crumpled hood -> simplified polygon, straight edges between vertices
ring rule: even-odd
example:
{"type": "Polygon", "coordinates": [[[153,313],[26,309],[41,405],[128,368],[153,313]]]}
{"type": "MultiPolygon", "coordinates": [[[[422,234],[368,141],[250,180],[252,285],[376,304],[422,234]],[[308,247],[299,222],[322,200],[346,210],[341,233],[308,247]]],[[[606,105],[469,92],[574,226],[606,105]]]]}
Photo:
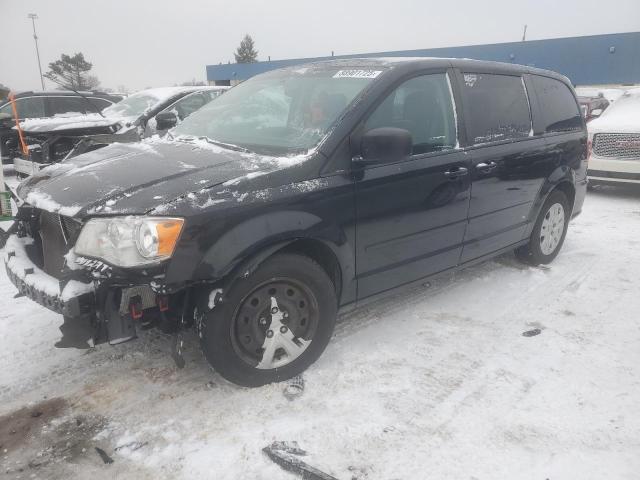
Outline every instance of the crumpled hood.
{"type": "Polygon", "coordinates": [[[143,214],[159,206],[190,193],[228,181],[252,176],[278,168],[278,164],[264,159],[258,155],[242,153],[213,146],[210,148],[184,142],[160,140],[126,144],[114,144],[44,169],[21,184],[18,189],[18,196],[32,206],[64,215],[82,218],[88,215],[115,214],[143,214]]]}
{"type": "Polygon", "coordinates": [[[101,129],[118,124],[122,126],[135,122],[136,117],[103,117],[97,114],[86,114],[88,115],[59,116],[48,118],[42,118],[26,120],[21,123],[21,129],[28,134],[39,134],[53,132],[59,133],[63,131],[101,129]]]}

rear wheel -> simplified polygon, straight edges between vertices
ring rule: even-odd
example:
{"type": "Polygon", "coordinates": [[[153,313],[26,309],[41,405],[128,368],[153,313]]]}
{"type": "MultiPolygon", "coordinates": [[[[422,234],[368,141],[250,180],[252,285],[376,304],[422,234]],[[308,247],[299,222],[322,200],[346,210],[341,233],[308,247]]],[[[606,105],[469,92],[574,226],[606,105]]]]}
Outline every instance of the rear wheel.
{"type": "Polygon", "coordinates": [[[201,344],[207,360],[225,379],[240,385],[254,387],[291,378],[304,370],[318,358],[330,340],[336,318],[337,302],[334,286],[322,267],[306,256],[295,254],[278,254],[264,261],[249,277],[238,279],[224,295],[222,301],[204,314],[201,329],[201,344]]]}
{"type": "Polygon", "coordinates": [[[565,194],[559,190],[555,190],[549,195],[542,208],[534,227],[528,244],[521,247],[516,250],[516,254],[519,259],[525,262],[533,265],[546,264],[554,260],[558,254],[563,244],[566,235],[570,214],[570,210],[569,203],[565,194]]]}

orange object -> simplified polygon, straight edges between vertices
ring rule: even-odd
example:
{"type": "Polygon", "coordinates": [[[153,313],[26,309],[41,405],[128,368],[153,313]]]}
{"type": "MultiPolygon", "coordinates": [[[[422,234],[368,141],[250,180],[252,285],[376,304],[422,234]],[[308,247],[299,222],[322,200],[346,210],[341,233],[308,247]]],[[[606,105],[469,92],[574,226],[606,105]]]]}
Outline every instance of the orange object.
{"type": "Polygon", "coordinates": [[[172,254],[182,229],[183,223],[182,219],[172,219],[156,224],[156,229],[158,237],[158,255],[163,256],[172,254]]]}
{"type": "Polygon", "coordinates": [[[24,135],[20,126],[19,117],[17,111],[14,94],[10,93],[8,98],[11,104],[19,139],[22,152],[27,157],[29,152],[24,139],[24,135]]]}

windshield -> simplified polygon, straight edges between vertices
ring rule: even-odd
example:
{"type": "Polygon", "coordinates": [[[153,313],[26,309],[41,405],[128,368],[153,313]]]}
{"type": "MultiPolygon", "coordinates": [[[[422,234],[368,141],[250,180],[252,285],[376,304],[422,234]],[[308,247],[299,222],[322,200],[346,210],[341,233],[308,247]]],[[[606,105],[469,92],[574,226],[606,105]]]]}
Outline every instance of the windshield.
{"type": "Polygon", "coordinates": [[[115,104],[103,110],[102,112],[105,117],[138,117],[155,106],[162,100],[157,97],[147,92],[140,92],[130,96],[115,104]]]}
{"type": "Polygon", "coordinates": [[[319,68],[303,68],[279,70],[255,77],[233,88],[187,118],[171,132],[175,136],[205,137],[212,141],[235,145],[260,153],[269,154],[281,154],[305,152],[318,144],[351,102],[383,70],[349,70],[323,67],[319,68]]]}

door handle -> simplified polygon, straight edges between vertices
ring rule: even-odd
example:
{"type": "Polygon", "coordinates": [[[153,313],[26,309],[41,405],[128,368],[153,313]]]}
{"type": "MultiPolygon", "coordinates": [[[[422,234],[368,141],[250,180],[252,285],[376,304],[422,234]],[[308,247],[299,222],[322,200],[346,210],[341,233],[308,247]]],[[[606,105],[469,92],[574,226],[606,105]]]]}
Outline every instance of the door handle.
{"type": "Polygon", "coordinates": [[[468,174],[468,169],[465,167],[455,167],[451,169],[444,172],[444,175],[450,179],[455,179],[464,176],[468,174]]]}
{"type": "Polygon", "coordinates": [[[492,161],[491,161],[487,163],[481,162],[476,165],[476,169],[480,170],[481,172],[486,173],[491,171],[497,167],[497,163],[492,161]]]}

